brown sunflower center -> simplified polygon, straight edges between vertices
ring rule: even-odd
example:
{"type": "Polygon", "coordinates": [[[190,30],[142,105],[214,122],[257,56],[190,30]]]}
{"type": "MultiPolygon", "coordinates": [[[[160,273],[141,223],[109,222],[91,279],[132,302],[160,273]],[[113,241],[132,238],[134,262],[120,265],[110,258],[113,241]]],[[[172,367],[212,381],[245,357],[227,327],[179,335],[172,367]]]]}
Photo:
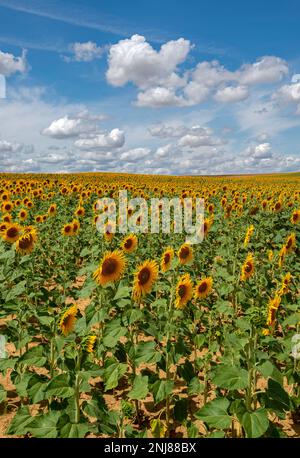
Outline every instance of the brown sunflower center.
{"type": "Polygon", "coordinates": [[[293,214],[292,218],[294,222],[297,221],[298,217],[298,215],[297,214],[293,214]]]}
{"type": "Polygon", "coordinates": [[[180,285],[178,289],[178,293],[181,299],[182,298],[185,296],[187,289],[186,285],[180,285]]]}
{"type": "Polygon", "coordinates": [[[164,256],[164,263],[167,264],[170,262],[170,254],[168,253],[167,252],[164,256]]]}
{"type": "Polygon", "coordinates": [[[181,259],[185,259],[189,256],[190,252],[189,248],[187,247],[183,247],[180,252],[180,257],[181,259]]]}
{"type": "Polygon", "coordinates": [[[118,264],[117,260],[116,260],[112,258],[109,258],[105,260],[102,265],[102,275],[107,276],[111,275],[116,271],[118,264]]]}
{"type": "Polygon", "coordinates": [[[16,227],[12,227],[8,229],[7,232],[7,236],[11,238],[13,238],[17,236],[19,232],[17,228],[16,227]]]}
{"type": "Polygon", "coordinates": [[[203,293],[207,290],[208,286],[206,282],[204,280],[198,287],[198,291],[199,293],[203,293]]]}
{"type": "Polygon", "coordinates": [[[145,285],[148,281],[150,277],[151,273],[148,267],[145,267],[139,272],[138,277],[138,278],[140,285],[145,285]]]}
{"type": "Polygon", "coordinates": [[[19,245],[20,249],[24,249],[23,250],[27,249],[31,246],[32,242],[32,239],[31,234],[29,237],[27,236],[19,240],[19,245]]]}
{"type": "Polygon", "coordinates": [[[245,266],[245,271],[246,273],[250,273],[252,270],[252,264],[249,262],[247,262],[245,266]]]}
{"type": "Polygon", "coordinates": [[[65,227],[65,233],[67,233],[71,232],[71,225],[70,227],[69,225],[65,227]]]}
{"type": "Polygon", "coordinates": [[[281,203],[279,202],[278,201],[275,205],[275,209],[277,210],[281,208],[281,203]]]}
{"type": "Polygon", "coordinates": [[[126,249],[130,249],[131,248],[133,244],[133,240],[129,238],[129,239],[126,240],[124,246],[126,249]]]}

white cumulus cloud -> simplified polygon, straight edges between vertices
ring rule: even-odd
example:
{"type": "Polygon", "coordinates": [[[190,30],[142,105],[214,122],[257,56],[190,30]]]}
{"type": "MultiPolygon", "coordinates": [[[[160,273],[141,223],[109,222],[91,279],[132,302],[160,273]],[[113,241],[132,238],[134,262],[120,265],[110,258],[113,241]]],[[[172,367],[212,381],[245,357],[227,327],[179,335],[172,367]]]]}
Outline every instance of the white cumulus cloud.
{"type": "Polygon", "coordinates": [[[20,57],[16,57],[12,54],[3,52],[0,49],[0,74],[4,75],[5,76],[9,76],[17,72],[24,73],[28,70],[28,65],[26,59],[26,52],[24,49],[21,56],[20,57]]]}

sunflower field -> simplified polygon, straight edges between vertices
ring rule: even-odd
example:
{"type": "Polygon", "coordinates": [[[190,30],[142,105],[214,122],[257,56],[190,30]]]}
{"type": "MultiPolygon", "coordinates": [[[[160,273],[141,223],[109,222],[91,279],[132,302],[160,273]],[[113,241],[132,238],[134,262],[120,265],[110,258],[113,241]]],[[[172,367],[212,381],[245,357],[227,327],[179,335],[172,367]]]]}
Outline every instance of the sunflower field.
{"type": "Polygon", "coordinates": [[[178,177],[93,173],[68,175],[0,175],[0,437],[70,438],[97,437],[129,438],[134,437],[182,437],[187,438],[210,437],[300,437],[300,329],[300,256],[300,174],[218,177],[178,177]],[[125,189],[133,197],[181,197],[203,198],[205,203],[204,241],[193,245],[186,243],[186,234],[114,233],[109,226],[103,235],[97,229],[97,200],[102,197],[117,198],[119,191],[125,189]]]}

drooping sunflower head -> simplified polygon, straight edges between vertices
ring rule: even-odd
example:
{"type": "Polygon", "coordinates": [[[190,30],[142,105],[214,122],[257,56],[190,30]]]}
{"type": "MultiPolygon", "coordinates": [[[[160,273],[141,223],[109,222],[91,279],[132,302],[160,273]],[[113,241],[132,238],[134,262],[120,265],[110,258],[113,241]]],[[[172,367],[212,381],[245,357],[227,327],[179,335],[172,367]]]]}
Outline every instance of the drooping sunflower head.
{"type": "Polygon", "coordinates": [[[286,241],[285,248],[286,248],[286,252],[289,253],[293,251],[296,246],[296,238],[295,233],[291,233],[288,237],[286,241]]]}
{"type": "Polygon", "coordinates": [[[254,259],[252,254],[250,253],[249,253],[242,267],[241,280],[242,281],[244,281],[249,278],[253,275],[255,269],[254,264],[254,259]]]}
{"type": "Polygon", "coordinates": [[[161,269],[163,272],[167,272],[170,268],[174,257],[174,252],[173,248],[169,247],[164,251],[164,252],[162,256],[161,263],[161,269]]]}
{"type": "Polygon", "coordinates": [[[97,336],[95,335],[89,335],[83,342],[83,347],[85,351],[89,353],[93,353],[95,349],[95,347],[97,340],[97,336]]]}
{"type": "Polygon", "coordinates": [[[108,283],[118,281],[122,276],[125,270],[126,266],[126,260],[123,251],[119,250],[114,251],[105,253],[105,254],[97,270],[94,272],[93,277],[97,283],[102,286],[108,283]]]}
{"type": "Polygon", "coordinates": [[[77,306],[78,305],[74,304],[66,310],[63,314],[60,320],[59,325],[60,329],[64,336],[67,336],[73,329],[77,319],[76,317],[78,310],[77,306]]]}
{"type": "Polygon", "coordinates": [[[200,282],[199,281],[195,287],[195,292],[194,290],[195,298],[205,298],[209,295],[212,290],[213,281],[212,277],[205,277],[207,278],[203,278],[200,282]]]}
{"type": "Polygon", "coordinates": [[[67,236],[72,236],[73,234],[73,229],[72,224],[66,224],[62,229],[62,235],[67,236]]]}
{"type": "Polygon", "coordinates": [[[80,222],[76,219],[75,218],[72,222],[72,229],[73,235],[77,235],[79,231],[80,227],[80,222]]]}
{"type": "Polygon", "coordinates": [[[291,220],[292,224],[298,224],[300,221],[300,210],[296,210],[292,213],[291,220]]]}
{"type": "Polygon", "coordinates": [[[176,286],[176,293],[175,306],[177,309],[181,309],[192,299],[193,295],[193,285],[189,274],[183,274],[179,279],[176,286]]]}
{"type": "Polygon", "coordinates": [[[7,243],[12,243],[16,242],[21,235],[23,231],[21,227],[17,224],[13,223],[9,223],[6,228],[6,229],[3,230],[1,234],[4,241],[9,242],[7,243]]]}
{"type": "Polygon", "coordinates": [[[121,246],[123,250],[127,253],[131,253],[136,250],[138,244],[138,240],[136,235],[135,234],[131,234],[124,238],[124,239],[122,242],[121,246]]]}
{"type": "Polygon", "coordinates": [[[280,249],[279,254],[279,258],[278,263],[279,267],[283,267],[282,266],[284,262],[285,257],[287,253],[287,250],[285,245],[280,249]]]}
{"type": "Polygon", "coordinates": [[[177,254],[179,259],[180,264],[183,265],[190,263],[193,259],[193,250],[190,244],[184,243],[179,249],[177,254]]]}
{"type": "Polygon", "coordinates": [[[36,231],[33,227],[31,230],[24,231],[24,232],[19,238],[16,242],[16,251],[23,255],[29,254],[33,251],[35,243],[37,239],[36,231]]]}
{"type": "Polygon", "coordinates": [[[133,292],[133,296],[134,300],[139,301],[140,297],[145,295],[151,291],[154,284],[158,277],[158,266],[156,261],[152,261],[147,260],[143,264],[139,265],[137,270],[134,275],[133,292]]]}

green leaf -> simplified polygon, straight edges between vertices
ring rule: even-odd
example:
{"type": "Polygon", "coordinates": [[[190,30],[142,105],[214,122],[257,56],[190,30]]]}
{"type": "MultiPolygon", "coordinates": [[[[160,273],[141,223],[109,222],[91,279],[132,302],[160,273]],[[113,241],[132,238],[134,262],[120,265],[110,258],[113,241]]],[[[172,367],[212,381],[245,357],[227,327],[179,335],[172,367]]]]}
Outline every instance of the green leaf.
{"type": "Polygon", "coordinates": [[[269,422],[266,409],[259,409],[253,412],[245,412],[242,417],[241,422],[246,434],[246,438],[257,438],[262,436],[267,430],[269,426],[269,422]]]}
{"type": "Polygon", "coordinates": [[[277,382],[281,383],[283,379],[283,375],[282,374],[277,368],[277,367],[272,364],[271,361],[266,361],[257,367],[258,371],[266,378],[271,377],[277,381],[277,382]]]}
{"type": "Polygon", "coordinates": [[[152,391],[154,398],[156,404],[167,398],[172,392],[173,390],[174,382],[171,380],[157,380],[153,385],[152,387],[152,391]]]}
{"type": "Polygon", "coordinates": [[[182,398],[184,399],[180,399],[175,403],[174,410],[174,416],[175,420],[181,423],[187,418],[188,412],[188,399],[186,398],[182,398]]]}
{"type": "Polygon", "coordinates": [[[49,379],[43,376],[40,376],[36,374],[34,374],[29,381],[27,388],[28,394],[31,399],[33,403],[37,403],[45,399],[45,393],[48,383],[49,379]]]}
{"type": "Polygon", "coordinates": [[[204,390],[204,384],[200,382],[199,378],[197,377],[193,377],[190,381],[188,385],[188,394],[191,396],[196,395],[203,392],[204,390]]]}
{"type": "Polygon", "coordinates": [[[28,425],[28,430],[34,437],[39,438],[57,438],[57,428],[56,426],[61,414],[59,411],[52,411],[48,413],[34,417],[33,421],[28,425]]]}
{"type": "Polygon", "coordinates": [[[6,301],[9,301],[16,298],[18,296],[25,292],[26,288],[26,280],[23,280],[11,289],[9,291],[7,295],[6,296],[6,301]]]}
{"type": "Polygon", "coordinates": [[[148,376],[136,375],[134,381],[132,390],[130,391],[128,395],[129,399],[133,399],[140,400],[145,399],[147,396],[149,391],[148,386],[148,376]]]}
{"type": "Polygon", "coordinates": [[[105,383],[105,391],[107,391],[116,387],[117,387],[119,379],[127,372],[127,364],[116,362],[115,358],[110,358],[112,359],[108,360],[109,364],[104,370],[103,374],[103,378],[105,383]]]}
{"type": "Polygon", "coordinates": [[[156,350],[156,343],[152,341],[147,341],[149,342],[140,342],[136,348],[136,352],[135,363],[137,367],[141,364],[143,363],[150,364],[158,362],[161,358],[161,354],[156,350]]]}
{"type": "Polygon", "coordinates": [[[126,298],[130,296],[130,294],[131,288],[127,286],[123,286],[120,284],[116,293],[113,299],[115,301],[119,300],[117,299],[126,298]]]}
{"type": "Polygon", "coordinates": [[[196,374],[195,373],[194,368],[191,362],[187,359],[186,359],[184,363],[184,365],[178,366],[177,371],[178,371],[178,375],[181,377],[188,383],[194,378],[196,374]]]}
{"type": "Polygon", "coordinates": [[[264,395],[265,403],[266,407],[272,409],[272,410],[281,412],[285,411],[289,411],[291,407],[290,399],[288,394],[280,384],[276,381],[272,379],[268,379],[268,388],[264,395]]]}
{"type": "Polygon", "coordinates": [[[17,412],[13,418],[10,424],[8,429],[7,434],[24,435],[28,432],[28,427],[27,427],[30,422],[32,422],[32,417],[30,414],[28,407],[22,406],[17,412]]]}
{"type": "Polygon", "coordinates": [[[120,338],[121,337],[125,335],[127,331],[127,328],[123,327],[118,327],[120,328],[110,329],[106,329],[103,340],[103,344],[108,348],[112,348],[116,346],[120,338]]]}
{"type": "Polygon", "coordinates": [[[43,355],[43,346],[37,346],[28,350],[19,360],[20,363],[26,364],[30,366],[43,367],[45,364],[47,360],[43,355]]]}
{"type": "Polygon", "coordinates": [[[7,393],[2,384],[0,384],[0,403],[4,402],[6,400],[7,394],[7,393]]]}
{"type": "Polygon", "coordinates": [[[84,438],[87,433],[90,432],[91,428],[87,423],[76,423],[78,424],[70,423],[66,423],[60,430],[59,435],[60,437],[65,438],[84,438]]]}
{"type": "Polygon", "coordinates": [[[152,433],[154,438],[164,438],[166,433],[167,428],[166,427],[164,423],[159,419],[152,419],[150,423],[152,433]]]}
{"type": "Polygon", "coordinates": [[[243,389],[247,387],[248,381],[248,372],[244,369],[234,366],[227,366],[221,363],[216,369],[213,376],[212,381],[218,387],[227,389],[232,390],[243,389]]]}
{"type": "Polygon", "coordinates": [[[231,418],[227,411],[230,404],[226,398],[217,398],[203,406],[194,416],[199,419],[208,424],[209,428],[210,427],[221,429],[225,429],[230,427],[231,423],[231,418]]]}
{"type": "Polygon", "coordinates": [[[64,399],[70,397],[74,395],[74,388],[70,386],[70,382],[69,377],[67,374],[60,374],[52,379],[48,385],[46,393],[47,398],[51,397],[52,396],[57,396],[64,399]]]}

